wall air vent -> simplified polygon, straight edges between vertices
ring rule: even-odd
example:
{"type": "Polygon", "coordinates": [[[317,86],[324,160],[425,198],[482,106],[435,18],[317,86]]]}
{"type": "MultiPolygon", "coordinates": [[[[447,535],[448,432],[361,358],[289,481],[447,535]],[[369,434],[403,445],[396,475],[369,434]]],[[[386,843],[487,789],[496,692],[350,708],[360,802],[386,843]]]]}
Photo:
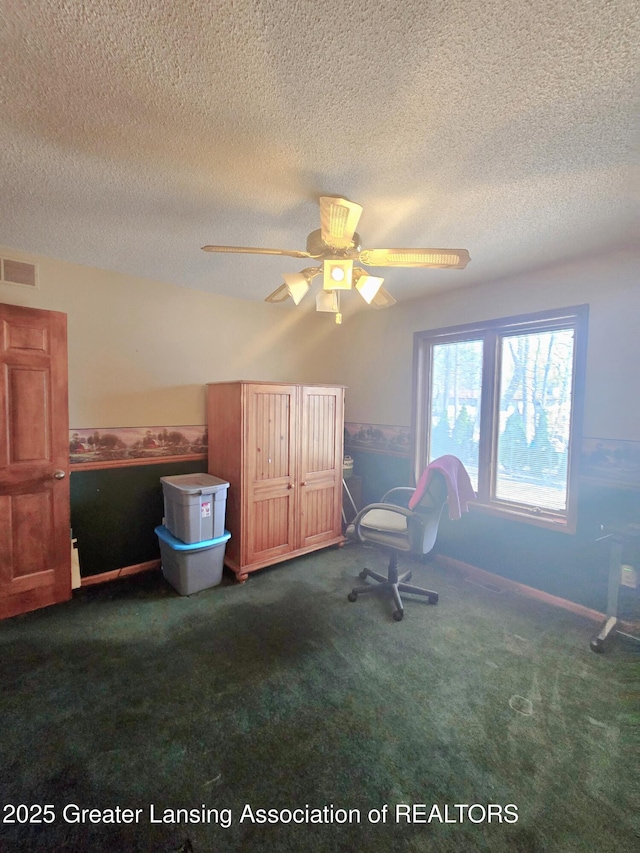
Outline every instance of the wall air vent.
{"type": "Polygon", "coordinates": [[[35,264],[7,258],[0,258],[0,282],[31,287],[37,287],[37,269],[35,264]]]}

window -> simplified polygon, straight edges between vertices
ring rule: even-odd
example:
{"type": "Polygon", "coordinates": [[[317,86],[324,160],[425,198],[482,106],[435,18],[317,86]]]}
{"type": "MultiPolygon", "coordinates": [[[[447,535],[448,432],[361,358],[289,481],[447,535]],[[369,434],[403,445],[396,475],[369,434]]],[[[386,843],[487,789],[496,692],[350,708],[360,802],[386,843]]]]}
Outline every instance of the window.
{"type": "Polygon", "coordinates": [[[414,334],[414,462],[416,479],[431,460],[448,453],[458,456],[466,466],[479,499],[476,506],[490,512],[573,533],[576,525],[576,489],[584,383],[588,305],[414,334]]]}

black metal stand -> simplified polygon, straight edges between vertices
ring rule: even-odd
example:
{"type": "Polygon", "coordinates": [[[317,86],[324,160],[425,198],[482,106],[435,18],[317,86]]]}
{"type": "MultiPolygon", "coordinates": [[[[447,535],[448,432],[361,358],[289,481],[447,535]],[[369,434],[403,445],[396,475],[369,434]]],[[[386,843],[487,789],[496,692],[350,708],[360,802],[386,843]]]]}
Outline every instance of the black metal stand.
{"type": "MultiPolygon", "coordinates": [[[[357,507],[354,501],[351,493],[348,487],[344,478],[342,480],[343,490],[346,494],[349,500],[355,515],[357,515],[358,511],[357,507]]],[[[345,525],[347,524],[346,513],[345,515],[344,504],[342,510],[342,520],[345,525]]]]}
{"type": "MultiPolygon", "coordinates": [[[[618,626],[619,592],[623,554],[623,547],[627,542],[638,541],[640,537],[640,529],[633,527],[615,527],[604,538],[611,538],[611,543],[609,565],[608,590],[606,620],[599,633],[590,642],[591,649],[595,652],[603,652],[608,638],[614,633],[619,632],[618,626]]],[[[640,638],[633,637],[633,639],[640,640],[640,638]]]]}

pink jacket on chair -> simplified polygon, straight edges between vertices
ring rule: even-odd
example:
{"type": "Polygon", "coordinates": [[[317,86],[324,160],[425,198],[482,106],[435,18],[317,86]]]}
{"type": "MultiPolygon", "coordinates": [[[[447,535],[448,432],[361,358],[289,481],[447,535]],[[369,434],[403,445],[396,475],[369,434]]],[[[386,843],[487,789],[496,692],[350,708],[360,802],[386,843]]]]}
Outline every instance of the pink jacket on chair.
{"type": "Polygon", "coordinates": [[[434,471],[441,473],[446,481],[447,491],[447,502],[450,520],[455,520],[461,518],[462,513],[468,511],[468,503],[477,498],[470,480],[469,475],[460,459],[452,455],[443,455],[430,463],[423,472],[417,484],[416,489],[409,502],[409,509],[413,510],[420,502],[424,496],[434,471]]]}

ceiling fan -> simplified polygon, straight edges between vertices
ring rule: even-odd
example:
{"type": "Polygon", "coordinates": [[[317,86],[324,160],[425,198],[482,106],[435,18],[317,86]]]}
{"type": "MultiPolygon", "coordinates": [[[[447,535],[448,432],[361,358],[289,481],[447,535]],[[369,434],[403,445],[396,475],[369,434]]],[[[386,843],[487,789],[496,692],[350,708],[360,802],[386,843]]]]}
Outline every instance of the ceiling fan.
{"type": "Polygon", "coordinates": [[[320,261],[321,265],[308,267],[297,273],[283,275],[284,283],[265,298],[266,302],[281,302],[291,297],[297,306],[308,291],[314,276],[323,274],[323,287],[316,297],[316,310],[335,313],[337,323],[341,323],[340,292],[355,288],[369,305],[375,308],[387,308],[397,301],[382,286],[383,278],[370,275],[355,263],[368,267],[417,267],[451,269],[464,269],[471,258],[466,249],[412,248],[361,249],[360,235],[355,231],[362,212],[362,206],[339,196],[323,196],[319,198],[321,228],[310,233],[307,238],[307,251],[302,251],[249,247],[207,245],[202,247],[204,251],[218,253],[242,253],[275,255],[320,261]]]}

